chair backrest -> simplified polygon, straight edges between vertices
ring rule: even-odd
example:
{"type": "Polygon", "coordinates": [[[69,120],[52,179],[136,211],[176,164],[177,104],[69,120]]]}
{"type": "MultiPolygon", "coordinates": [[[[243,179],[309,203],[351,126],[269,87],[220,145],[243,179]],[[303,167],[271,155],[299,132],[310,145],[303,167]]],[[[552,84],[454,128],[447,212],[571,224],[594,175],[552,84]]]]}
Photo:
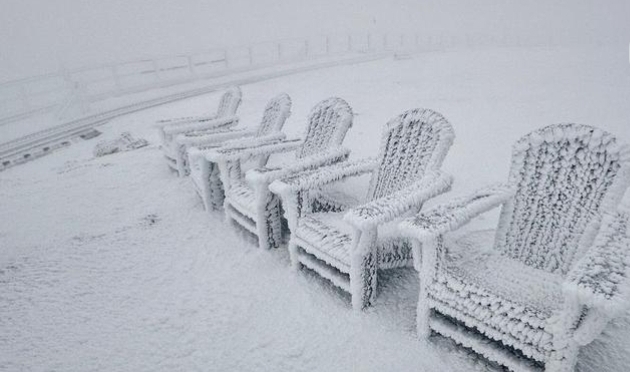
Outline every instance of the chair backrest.
{"type": "Polygon", "coordinates": [[[573,124],[557,124],[540,129],[525,136],[514,145],[510,175],[510,183],[516,187],[515,198],[503,205],[496,237],[495,248],[510,257],[533,267],[561,275],[566,274],[576,260],[580,258],[592,243],[599,225],[601,212],[615,209],[630,182],[630,147],[619,144],[614,136],[602,130],[590,126],[573,124]]]}
{"type": "Polygon", "coordinates": [[[291,114],[291,100],[288,94],[284,93],[283,92],[270,100],[264,110],[263,117],[256,134],[258,136],[262,136],[281,131],[282,128],[286,120],[291,114]]]}
{"type": "Polygon", "coordinates": [[[344,99],[332,97],[324,100],[319,103],[312,109],[308,119],[308,125],[303,145],[297,153],[297,158],[302,158],[325,152],[332,147],[340,146],[343,141],[348,130],[352,125],[353,114],[351,108],[344,99]]]}
{"type": "Polygon", "coordinates": [[[389,121],[381,138],[380,161],[378,169],[372,176],[368,193],[369,201],[388,195],[401,189],[422,178],[426,171],[439,169],[454,139],[454,132],[452,127],[444,117],[438,113],[427,109],[412,109],[389,121]]]}
{"type": "Polygon", "coordinates": [[[236,115],[235,114],[241,102],[242,95],[240,87],[235,86],[227,89],[221,98],[217,111],[217,117],[223,117],[232,115],[236,115]]]}

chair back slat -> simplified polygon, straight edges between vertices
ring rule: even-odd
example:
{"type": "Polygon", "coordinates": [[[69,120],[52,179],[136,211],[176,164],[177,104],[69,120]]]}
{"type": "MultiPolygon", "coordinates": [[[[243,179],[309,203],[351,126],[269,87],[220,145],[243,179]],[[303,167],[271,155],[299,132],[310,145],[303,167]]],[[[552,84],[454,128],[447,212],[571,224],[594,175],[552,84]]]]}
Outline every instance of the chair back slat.
{"type": "Polygon", "coordinates": [[[262,136],[272,134],[281,131],[286,119],[291,115],[291,100],[288,94],[282,93],[270,100],[265,108],[261,122],[257,130],[256,136],[262,136]]]}
{"type": "Polygon", "coordinates": [[[369,201],[391,194],[422,178],[426,171],[439,169],[454,139],[454,132],[452,127],[444,117],[438,113],[427,109],[412,109],[389,121],[381,139],[380,162],[378,169],[373,173],[368,194],[369,201]]]}
{"type": "Polygon", "coordinates": [[[345,100],[333,97],[320,102],[312,110],[309,116],[307,131],[305,136],[303,145],[297,153],[297,158],[302,158],[326,152],[330,149],[341,145],[348,130],[352,125],[353,114],[351,108],[345,100]]]}
{"type": "Polygon", "coordinates": [[[533,132],[519,140],[514,146],[509,182],[516,187],[515,197],[503,206],[494,247],[503,253],[528,265],[550,272],[564,275],[592,243],[599,225],[601,213],[606,210],[614,210],[624,193],[630,180],[630,148],[620,145],[614,136],[604,131],[590,126],[574,124],[556,124],[533,132]]]}
{"type": "Polygon", "coordinates": [[[235,114],[241,102],[242,96],[241,89],[238,87],[231,87],[222,95],[217,111],[217,117],[223,117],[232,115],[236,115],[235,114]]]}

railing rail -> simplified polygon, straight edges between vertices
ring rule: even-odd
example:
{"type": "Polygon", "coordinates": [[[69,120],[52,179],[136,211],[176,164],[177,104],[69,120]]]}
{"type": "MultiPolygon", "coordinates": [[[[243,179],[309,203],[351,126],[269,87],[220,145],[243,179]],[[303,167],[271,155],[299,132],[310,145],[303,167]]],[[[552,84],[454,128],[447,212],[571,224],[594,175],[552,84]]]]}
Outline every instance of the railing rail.
{"type": "Polygon", "coordinates": [[[505,46],[542,45],[553,46],[559,41],[551,34],[526,42],[517,35],[509,34],[469,34],[455,35],[443,33],[430,35],[408,34],[353,33],[345,35],[327,35],[288,39],[202,51],[185,54],[169,55],[80,68],[7,82],[0,84],[0,126],[36,114],[54,110],[62,115],[70,111],[64,105],[74,102],[83,102],[87,111],[91,103],[111,97],[213,77],[272,65],[353,53],[377,53],[387,51],[413,52],[456,47],[473,47],[494,45],[505,46]]]}

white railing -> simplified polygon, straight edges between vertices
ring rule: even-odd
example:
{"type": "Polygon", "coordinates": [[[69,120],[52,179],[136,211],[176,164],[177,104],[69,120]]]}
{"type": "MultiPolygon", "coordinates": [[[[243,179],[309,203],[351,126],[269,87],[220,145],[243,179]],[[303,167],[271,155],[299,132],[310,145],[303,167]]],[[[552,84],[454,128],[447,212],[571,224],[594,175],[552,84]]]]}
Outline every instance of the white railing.
{"type": "Polygon", "coordinates": [[[209,50],[196,53],[166,56],[69,70],[0,84],[0,126],[38,113],[54,111],[58,119],[64,119],[73,105],[79,105],[81,114],[89,111],[90,104],[107,98],[219,76],[286,63],[358,53],[376,53],[388,51],[410,52],[462,47],[546,45],[553,46],[560,42],[552,35],[542,35],[538,38],[528,38],[526,43],[519,35],[506,33],[500,34],[464,34],[460,35],[444,34],[423,35],[415,34],[364,34],[357,34],[289,39],[243,46],[209,50]]]}
{"type": "Polygon", "coordinates": [[[358,53],[373,53],[401,48],[409,39],[417,43],[417,38],[410,36],[396,40],[384,35],[356,34],[341,36],[324,36],[296,39],[291,39],[220,49],[215,49],[196,53],[152,58],[69,70],[0,84],[0,125],[16,121],[34,114],[53,111],[58,118],[66,116],[70,106],[80,103],[82,113],[89,109],[89,104],[104,99],[161,87],[165,87],[197,80],[286,63],[358,53]]]}

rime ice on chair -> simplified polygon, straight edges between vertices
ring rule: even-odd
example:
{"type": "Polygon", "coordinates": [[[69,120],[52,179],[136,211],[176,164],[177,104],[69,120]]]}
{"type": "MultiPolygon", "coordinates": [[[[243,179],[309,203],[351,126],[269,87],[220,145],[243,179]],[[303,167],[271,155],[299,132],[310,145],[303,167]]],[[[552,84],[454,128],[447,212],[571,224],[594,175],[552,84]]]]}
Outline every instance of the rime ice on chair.
{"type": "MultiPolygon", "coordinates": [[[[202,141],[204,135],[227,133],[232,132],[232,127],[238,124],[238,118],[235,114],[241,102],[241,90],[237,87],[230,87],[223,95],[221,99],[216,113],[204,116],[188,117],[161,120],[156,123],[160,135],[161,145],[168,166],[177,172],[179,176],[186,176],[189,172],[186,150],[188,146],[195,144],[194,139],[184,143],[175,140],[181,135],[194,137],[199,135],[202,141]]],[[[203,141],[196,143],[202,145],[203,141]]],[[[226,139],[233,138],[228,136],[226,139]]]]}
{"type": "Polygon", "coordinates": [[[282,236],[281,206],[279,198],[268,190],[268,186],[272,181],[298,172],[310,170],[347,159],[349,151],[340,146],[352,122],[352,110],[346,102],[339,98],[329,98],[317,104],[310,113],[306,132],[304,139],[284,140],[266,144],[244,146],[240,144],[225,146],[207,154],[208,161],[218,163],[225,190],[224,206],[227,219],[239,225],[251,233],[257,236],[260,248],[278,247],[282,236]],[[241,162],[253,159],[266,159],[269,155],[295,151],[295,157],[292,163],[279,168],[260,168],[249,171],[245,176],[241,169],[241,162]]]}
{"type": "Polygon", "coordinates": [[[430,110],[415,109],[406,112],[390,121],[382,136],[379,158],[345,162],[284,178],[273,183],[271,189],[282,196],[291,232],[289,247],[292,264],[297,267],[304,265],[351,294],[353,308],[358,309],[368,306],[373,302],[377,283],[377,269],[395,268],[410,265],[412,261],[410,245],[392,233],[393,221],[410,211],[418,212],[427,199],[449,190],[452,178],[438,171],[454,139],[453,127],[439,114],[430,110]],[[321,187],[364,173],[372,173],[366,204],[351,208],[327,194],[321,187]]]}
{"type": "MultiPolygon", "coordinates": [[[[287,119],[291,113],[291,99],[286,93],[282,93],[269,101],[265,108],[262,119],[258,127],[254,130],[234,129],[226,133],[209,134],[200,136],[182,135],[176,140],[183,145],[194,143],[195,147],[188,148],[188,152],[191,180],[196,190],[202,199],[206,210],[213,210],[222,206],[224,201],[224,191],[223,184],[220,178],[218,164],[207,160],[205,156],[210,149],[215,149],[221,146],[226,146],[232,148],[259,146],[277,143],[285,139],[285,135],[281,131],[287,119]]],[[[265,167],[268,156],[263,155],[256,159],[259,167],[265,167]]]]}
{"type": "Polygon", "coordinates": [[[592,341],[609,321],[624,309],[629,296],[630,235],[628,231],[628,212],[617,211],[617,206],[630,182],[630,147],[622,145],[609,133],[586,125],[561,124],[545,127],[522,138],[514,146],[509,183],[488,188],[422,213],[401,223],[401,230],[414,241],[415,265],[420,277],[420,292],[417,315],[418,334],[423,338],[435,331],[515,371],[573,371],[579,347],[592,341]],[[456,239],[451,233],[467,223],[474,217],[499,205],[503,205],[497,231],[472,232],[456,239]]]}

